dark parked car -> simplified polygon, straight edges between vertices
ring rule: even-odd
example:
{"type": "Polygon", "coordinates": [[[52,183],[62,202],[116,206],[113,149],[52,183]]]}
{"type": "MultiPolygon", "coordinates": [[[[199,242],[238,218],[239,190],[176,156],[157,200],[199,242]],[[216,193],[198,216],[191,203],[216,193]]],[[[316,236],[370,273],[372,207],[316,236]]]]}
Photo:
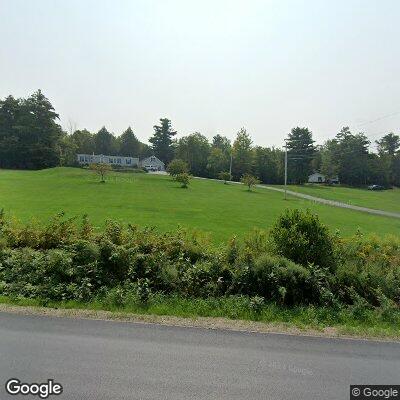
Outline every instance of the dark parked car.
{"type": "Polygon", "coordinates": [[[369,187],[368,185],[368,190],[385,190],[385,188],[383,186],[379,185],[370,185],[369,187]]]}

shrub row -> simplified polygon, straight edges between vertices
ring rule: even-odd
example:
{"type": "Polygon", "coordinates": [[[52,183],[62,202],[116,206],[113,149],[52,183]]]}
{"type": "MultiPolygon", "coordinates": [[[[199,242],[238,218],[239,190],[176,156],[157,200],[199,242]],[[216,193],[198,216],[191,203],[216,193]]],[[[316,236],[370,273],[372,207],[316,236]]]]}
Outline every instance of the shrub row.
{"type": "Polygon", "coordinates": [[[245,295],[252,298],[251,306],[256,311],[265,300],[287,305],[301,304],[334,305],[351,304],[362,309],[375,306],[397,307],[400,299],[400,239],[393,237],[384,238],[356,236],[346,239],[331,235],[314,214],[295,211],[284,212],[269,233],[256,230],[240,241],[234,237],[225,245],[215,247],[199,234],[180,229],[166,233],[160,233],[151,228],[145,228],[108,221],[103,231],[96,233],[86,216],[79,225],[74,219],[67,219],[61,212],[45,226],[34,223],[23,225],[0,214],[0,295],[57,300],[72,300],[87,301],[100,296],[114,296],[116,302],[134,291],[144,303],[151,293],[176,294],[183,297],[217,297],[235,295],[245,295]]]}

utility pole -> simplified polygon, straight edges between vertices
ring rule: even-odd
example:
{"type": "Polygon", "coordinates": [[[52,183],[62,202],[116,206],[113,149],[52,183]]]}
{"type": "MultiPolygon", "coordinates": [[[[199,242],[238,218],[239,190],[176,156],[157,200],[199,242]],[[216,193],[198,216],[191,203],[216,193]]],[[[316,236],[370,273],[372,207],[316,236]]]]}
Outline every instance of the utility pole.
{"type": "Polygon", "coordinates": [[[287,166],[288,162],[287,147],[286,138],[285,141],[285,169],[284,186],[284,199],[287,200],[287,166]]]}
{"type": "Polygon", "coordinates": [[[233,153],[231,150],[230,159],[230,169],[229,171],[230,175],[230,179],[232,179],[232,167],[233,157],[233,153]]]}

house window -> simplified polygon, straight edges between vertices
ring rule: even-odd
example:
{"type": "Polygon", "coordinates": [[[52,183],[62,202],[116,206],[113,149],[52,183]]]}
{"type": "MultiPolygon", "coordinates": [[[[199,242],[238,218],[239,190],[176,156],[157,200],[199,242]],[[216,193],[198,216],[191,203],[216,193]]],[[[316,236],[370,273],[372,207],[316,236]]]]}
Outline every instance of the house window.
{"type": "Polygon", "coordinates": [[[84,162],[84,157],[82,156],[80,156],[80,162],[84,162]]]}
{"type": "Polygon", "coordinates": [[[126,164],[131,164],[131,159],[126,159],[126,164]]]}
{"type": "Polygon", "coordinates": [[[111,158],[109,158],[109,163],[113,164],[111,163],[113,163],[113,159],[111,158]]]}
{"type": "Polygon", "coordinates": [[[117,161],[117,163],[121,164],[121,158],[118,158],[117,161]]]}

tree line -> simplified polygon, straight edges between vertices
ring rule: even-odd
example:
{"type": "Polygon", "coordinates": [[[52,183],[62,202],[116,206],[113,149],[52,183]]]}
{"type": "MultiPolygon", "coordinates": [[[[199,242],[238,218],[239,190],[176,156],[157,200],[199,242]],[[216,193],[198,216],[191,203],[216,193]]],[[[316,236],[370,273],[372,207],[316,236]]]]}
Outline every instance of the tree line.
{"type": "MultiPolygon", "coordinates": [[[[58,123],[59,116],[49,101],[39,89],[26,99],[9,96],[0,101],[0,168],[36,169],[67,165],[76,165],[76,153],[121,155],[143,158],[154,154],[167,164],[174,159],[180,159],[186,163],[191,174],[202,177],[219,178],[222,172],[231,172],[233,180],[238,180],[245,175],[255,175],[262,183],[273,184],[280,184],[284,182],[285,158],[285,148],[265,147],[255,145],[245,128],[239,129],[233,142],[218,133],[210,140],[198,132],[176,139],[176,133],[169,119],[163,118],[153,127],[154,133],[149,139],[149,144],[140,142],[130,126],[118,137],[103,127],[95,134],[85,129],[65,132],[58,123]]],[[[309,174],[318,170],[329,178],[338,177],[341,183],[356,186],[374,183],[387,186],[392,185],[400,186],[400,136],[389,132],[376,142],[377,152],[370,151],[371,143],[363,132],[353,133],[347,126],[340,130],[333,139],[327,140],[323,145],[316,145],[310,130],[304,127],[294,127],[286,139],[288,165],[288,182],[298,184],[306,182],[309,174]]]]}

